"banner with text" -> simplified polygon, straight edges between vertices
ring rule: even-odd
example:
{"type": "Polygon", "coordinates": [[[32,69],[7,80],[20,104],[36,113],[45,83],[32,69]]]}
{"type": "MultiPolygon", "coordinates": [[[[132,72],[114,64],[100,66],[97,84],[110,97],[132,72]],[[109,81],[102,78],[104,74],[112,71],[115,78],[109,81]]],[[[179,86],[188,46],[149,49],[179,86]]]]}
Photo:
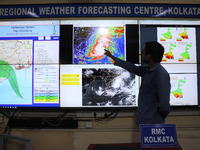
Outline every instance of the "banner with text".
{"type": "Polygon", "coordinates": [[[7,5],[0,6],[0,17],[1,19],[24,18],[45,18],[66,17],[156,17],[179,18],[200,18],[200,5],[185,5],[187,4],[182,5],[162,4],[48,4],[42,5],[11,5],[5,6],[7,5]]]}

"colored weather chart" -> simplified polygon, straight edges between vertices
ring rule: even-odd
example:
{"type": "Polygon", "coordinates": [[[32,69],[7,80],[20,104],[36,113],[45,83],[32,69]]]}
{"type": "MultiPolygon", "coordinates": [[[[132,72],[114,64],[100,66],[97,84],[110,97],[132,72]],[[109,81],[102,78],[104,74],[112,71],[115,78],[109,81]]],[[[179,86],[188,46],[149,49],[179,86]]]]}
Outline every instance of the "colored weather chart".
{"type": "Polygon", "coordinates": [[[104,49],[105,49],[109,50],[115,57],[125,60],[124,37],[124,27],[107,27],[103,28],[97,27],[74,27],[74,44],[73,59],[75,64],[112,64],[113,60],[108,57],[104,55],[104,49]]]}
{"type": "Polygon", "coordinates": [[[162,34],[164,38],[159,39],[162,41],[166,41],[166,39],[172,39],[171,29],[169,27],[167,31],[167,32],[162,34]]]}
{"type": "Polygon", "coordinates": [[[85,106],[136,106],[137,84],[135,75],[131,74],[127,71],[123,69],[119,68],[108,68],[110,69],[103,68],[95,69],[89,68],[91,69],[83,69],[82,72],[82,90],[83,94],[82,105],[85,106]]]}
{"type": "Polygon", "coordinates": [[[196,63],[196,39],[195,28],[177,27],[158,27],[157,30],[157,41],[161,43],[164,46],[165,50],[162,61],[162,63],[196,63]]]}
{"type": "Polygon", "coordinates": [[[1,104],[9,105],[14,104],[25,104],[23,105],[31,104],[32,102],[32,59],[33,41],[31,40],[0,40],[0,46],[1,44],[0,51],[0,80],[1,100],[1,104]]]}
{"type": "Polygon", "coordinates": [[[25,68],[21,69],[20,70],[18,65],[10,65],[5,62],[1,60],[0,61],[1,62],[0,69],[0,81],[1,99],[1,104],[9,105],[14,104],[22,104],[27,105],[32,103],[32,68],[28,65],[24,65],[25,68]]]}
{"type": "Polygon", "coordinates": [[[186,84],[186,81],[181,79],[178,80],[178,84],[177,87],[178,85],[177,89],[171,92],[175,98],[183,98],[183,93],[182,92],[181,85],[182,87],[185,82],[186,84]]]}
{"type": "Polygon", "coordinates": [[[196,104],[197,94],[197,75],[195,74],[170,74],[171,87],[170,98],[170,104],[173,105],[194,105],[196,104]]]}

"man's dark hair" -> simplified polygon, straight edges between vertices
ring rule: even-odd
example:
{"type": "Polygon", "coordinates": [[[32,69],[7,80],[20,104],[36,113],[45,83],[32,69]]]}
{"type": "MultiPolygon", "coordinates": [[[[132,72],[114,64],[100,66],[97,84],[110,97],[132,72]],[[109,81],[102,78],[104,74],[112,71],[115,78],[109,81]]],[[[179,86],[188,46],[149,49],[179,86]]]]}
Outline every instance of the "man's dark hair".
{"type": "Polygon", "coordinates": [[[155,41],[151,41],[153,42],[146,42],[145,49],[146,54],[150,54],[152,58],[155,62],[161,62],[161,61],[163,57],[164,51],[164,47],[159,43],[155,41]]]}

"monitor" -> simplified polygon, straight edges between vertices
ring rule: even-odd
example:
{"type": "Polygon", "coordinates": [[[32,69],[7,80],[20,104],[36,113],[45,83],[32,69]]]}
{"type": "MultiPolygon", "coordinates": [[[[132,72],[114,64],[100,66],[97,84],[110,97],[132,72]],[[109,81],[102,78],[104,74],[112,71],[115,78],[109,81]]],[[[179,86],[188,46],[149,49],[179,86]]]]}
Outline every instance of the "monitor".
{"type": "Polygon", "coordinates": [[[173,106],[198,106],[199,81],[198,79],[199,75],[198,71],[199,61],[199,56],[198,51],[200,51],[200,45],[199,41],[200,33],[200,22],[196,21],[172,20],[139,20],[140,28],[140,39],[141,47],[144,47],[146,41],[156,41],[163,45],[165,49],[161,64],[166,68],[170,75],[171,88],[170,99],[170,104],[173,106]]]}
{"type": "Polygon", "coordinates": [[[132,62],[133,63],[139,64],[139,33],[138,22],[135,20],[62,20],[60,30],[60,81],[60,107],[63,108],[69,107],[90,108],[118,108],[137,107],[137,98],[139,86],[139,79],[138,77],[119,67],[113,66],[113,60],[104,55],[104,49],[109,50],[115,57],[132,62]]]}
{"type": "Polygon", "coordinates": [[[1,93],[0,108],[9,108],[32,107],[59,107],[59,33],[60,35],[59,21],[13,21],[5,22],[1,21],[0,24],[0,31],[1,29],[0,38],[0,89],[1,93]]]}

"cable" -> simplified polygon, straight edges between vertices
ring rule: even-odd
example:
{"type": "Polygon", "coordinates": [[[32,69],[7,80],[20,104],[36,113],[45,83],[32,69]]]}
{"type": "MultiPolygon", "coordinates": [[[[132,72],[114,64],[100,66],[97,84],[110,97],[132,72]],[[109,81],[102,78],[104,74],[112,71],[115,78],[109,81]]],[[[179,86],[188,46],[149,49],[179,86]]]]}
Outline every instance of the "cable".
{"type": "Polygon", "coordinates": [[[8,112],[5,113],[4,111],[5,116],[8,117],[9,120],[8,121],[4,131],[3,134],[5,134],[9,135],[11,131],[11,129],[9,125],[11,120],[19,113],[21,112],[17,110],[15,110],[12,114],[11,112],[6,110],[8,112]]]}
{"type": "Polygon", "coordinates": [[[104,116],[105,117],[96,118],[96,115],[95,118],[93,119],[96,119],[94,120],[100,123],[107,123],[113,120],[117,117],[119,110],[115,111],[117,110],[114,111],[109,114],[105,113],[104,116]]]}
{"type": "Polygon", "coordinates": [[[45,119],[43,121],[54,127],[56,127],[60,126],[62,122],[61,117],[60,115],[59,120],[59,122],[55,124],[45,119]]]}
{"type": "Polygon", "coordinates": [[[4,110],[6,109],[3,109],[3,111],[2,109],[0,113],[7,117],[8,118],[10,118],[10,114],[9,113],[4,110]]]}
{"type": "MultiPolygon", "coordinates": [[[[59,127],[61,125],[64,118],[64,117],[69,113],[67,112],[63,112],[65,113],[59,114],[56,118],[52,118],[51,117],[51,121],[47,119],[43,119],[44,123],[45,122],[53,127],[59,127]],[[53,119],[55,119],[58,118],[59,119],[57,123],[56,122],[55,124],[56,120],[52,120],[53,119]]],[[[67,117],[67,118],[64,119],[73,119],[71,117],[67,117]]]]}

